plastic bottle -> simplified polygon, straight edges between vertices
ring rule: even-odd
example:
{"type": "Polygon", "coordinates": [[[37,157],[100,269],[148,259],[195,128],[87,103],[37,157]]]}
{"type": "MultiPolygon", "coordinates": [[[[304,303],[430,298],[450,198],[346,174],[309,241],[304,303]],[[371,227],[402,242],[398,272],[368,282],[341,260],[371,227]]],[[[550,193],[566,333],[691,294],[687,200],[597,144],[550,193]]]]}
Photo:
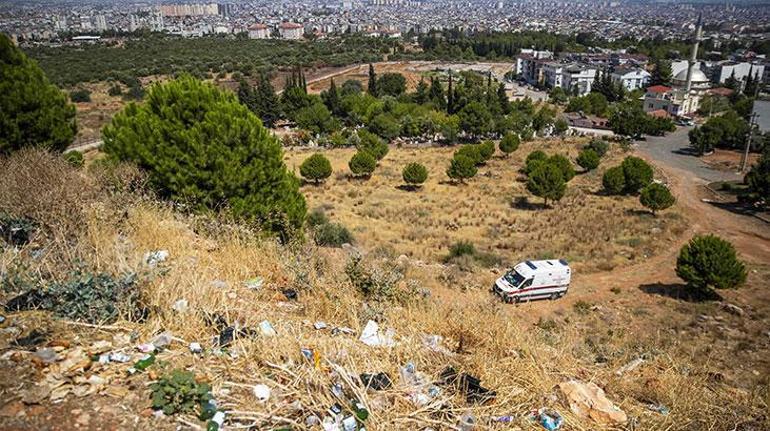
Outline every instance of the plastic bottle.
{"type": "Polygon", "coordinates": [[[460,431],[471,431],[475,428],[476,424],[476,420],[474,416],[470,412],[466,412],[461,416],[460,420],[459,427],[458,427],[460,431]]]}
{"type": "Polygon", "coordinates": [[[356,416],[360,421],[364,421],[368,418],[369,414],[369,413],[365,406],[361,403],[357,401],[355,402],[354,402],[352,407],[356,414],[356,416]]]}

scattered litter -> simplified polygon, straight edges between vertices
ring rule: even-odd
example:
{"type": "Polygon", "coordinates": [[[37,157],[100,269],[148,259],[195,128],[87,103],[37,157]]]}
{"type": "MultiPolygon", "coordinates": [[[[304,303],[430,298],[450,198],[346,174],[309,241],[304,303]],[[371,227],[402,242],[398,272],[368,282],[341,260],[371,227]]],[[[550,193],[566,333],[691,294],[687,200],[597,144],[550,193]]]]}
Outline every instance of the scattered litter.
{"type": "Polygon", "coordinates": [[[342,430],[340,422],[337,418],[333,418],[329,416],[325,416],[322,422],[322,426],[325,431],[340,431],[342,430]]]}
{"type": "Polygon", "coordinates": [[[13,344],[19,347],[26,348],[34,347],[44,343],[48,340],[48,334],[41,332],[34,328],[27,336],[18,338],[15,340],[13,344]]]}
{"type": "Polygon", "coordinates": [[[469,412],[465,412],[461,417],[459,421],[458,429],[461,431],[471,431],[475,428],[476,424],[476,420],[474,416],[469,412]]]}
{"type": "Polygon", "coordinates": [[[736,316],[740,316],[744,315],[745,311],[740,307],[736,305],[731,303],[723,302],[721,305],[722,309],[729,313],[734,315],[736,316]]]}
{"type": "Polygon", "coordinates": [[[271,392],[270,388],[263,384],[254,385],[253,392],[255,396],[259,402],[266,402],[270,398],[271,392]]]}
{"type": "Polygon", "coordinates": [[[319,352],[313,349],[307,348],[301,348],[300,350],[302,354],[307,360],[313,364],[315,369],[320,370],[321,368],[321,357],[319,352]]]}
{"type": "Polygon", "coordinates": [[[251,279],[244,282],[244,284],[248,289],[257,290],[258,290],[262,288],[264,284],[264,279],[261,277],[256,277],[251,279]]]}
{"type": "Polygon", "coordinates": [[[298,299],[298,294],[297,290],[289,288],[290,289],[284,289],[282,292],[283,294],[288,300],[293,301],[298,299]]]}
{"type": "Polygon", "coordinates": [[[87,380],[89,384],[96,386],[98,386],[106,384],[106,379],[98,375],[94,374],[93,374],[87,380]]]}
{"type": "Polygon", "coordinates": [[[559,429],[563,423],[563,419],[561,415],[556,411],[544,408],[534,411],[530,414],[530,418],[535,421],[539,423],[542,427],[549,431],[555,431],[559,429]]]}
{"type": "Polygon", "coordinates": [[[50,348],[43,348],[37,350],[34,355],[38,359],[44,363],[49,364],[55,362],[57,358],[57,353],[54,349],[50,348]]]}
{"type": "Polygon", "coordinates": [[[317,321],[319,322],[315,322],[314,325],[313,325],[316,330],[322,330],[327,328],[328,326],[325,322],[321,321],[317,321]]]}
{"type": "Polygon", "coordinates": [[[489,401],[494,400],[496,396],[496,392],[488,389],[480,385],[480,379],[472,375],[465,373],[457,373],[455,369],[451,366],[442,371],[440,378],[446,384],[450,384],[455,386],[466,395],[466,401],[473,403],[485,403],[489,401]]]}
{"type": "Polygon", "coordinates": [[[151,353],[155,351],[155,345],[151,343],[142,343],[144,344],[139,344],[136,349],[143,353],[151,353]]]}
{"type": "Polygon", "coordinates": [[[342,398],[344,397],[344,393],[342,385],[338,383],[336,383],[331,386],[331,391],[334,396],[338,398],[342,398]]]}
{"type": "Polygon", "coordinates": [[[560,389],[569,402],[571,411],[582,418],[589,417],[598,422],[605,422],[625,423],[627,420],[627,414],[606,398],[604,391],[593,382],[585,383],[575,380],[559,383],[560,389]]]}
{"type": "Polygon", "coordinates": [[[669,414],[670,410],[665,405],[661,404],[649,404],[647,408],[652,411],[656,412],[662,415],[666,416],[669,414]]]}
{"type": "Polygon", "coordinates": [[[154,338],[151,343],[154,347],[159,348],[163,348],[167,346],[172,342],[173,338],[172,334],[169,332],[163,332],[154,338]]]}
{"type": "Polygon", "coordinates": [[[0,315],[0,324],[1,324],[5,323],[6,319],[6,317],[2,315],[0,315]]]}
{"type": "Polygon", "coordinates": [[[427,389],[427,393],[425,389],[428,384],[428,377],[422,373],[417,372],[413,363],[408,363],[400,369],[401,380],[408,386],[410,386],[410,390],[408,392],[410,401],[415,405],[421,407],[427,405],[431,400],[440,394],[440,389],[434,385],[430,385],[427,389]]]}
{"type": "Polygon", "coordinates": [[[510,415],[505,415],[503,416],[495,416],[490,418],[490,421],[498,423],[510,423],[514,421],[514,417],[510,415]]]}
{"type": "Polygon", "coordinates": [[[356,431],[357,429],[357,422],[355,417],[353,416],[348,416],[342,421],[343,429],[345,431],[356,431]]]}
{"type": "MultiPolygon", "coordinates": [[[[131,356],[125,353],[119,352],[113,352],[109,354],[108,359],[108,363],[109,361],[121,363],[126,363],[130,361],[131,360],[131,356]]],[[[104,355],[100,356],[100,362],[101,362],[102,356],[105,356],[104,355]]]]}
{"type": "Polygon", "coordinates": [[[228,283],[226,281],[220,280],[215,280],[210,283],[212,287],[214,287],[220,289],[224,289],[228,287],[228,283]]]}
{"type": "Polygon", "coordinates": [[[134,366],[128,369],[128,374],[134,374],[137,372],[145,370],[155,362],[155,355],[151,354],[147,354],[135,363],[134,366]]]}
{"type": "Polygon", "coordinates": [[[429,334],[422,334],[422,340],[424,345],[431,350],[435,352],[450,356],[454,356],[456,354],[445,347],[441,345],[443,337],[439,335],[429,334]]]}
{"type": "Polygon", "coordinates": [[[186,312],[188,308],[188,301],[185,299],[179,299],[172,305],[172,309],[177,312],[182,313],[186,312]]]}
{"type": "Polygon", "coordinates": [[[277,333],[270,322],[266,320],[265,320],[259,323],[259,325],[260,331],[263,336],[267,336],[270,337],[275,336],[278,334],[277,333]]]}
{"type": "Polygon", "coordinates": [[[202,353],[203,350],[201,345],[200,344],[196,342],[193,342],[189,344],[189,349],[191,353],[197,354],[202,353]]]}
{"type": "Polygon", "coordinates": [[[255,331],[251,329],[244,328],[237,330],[232,326],[228,326],[221,330],[220,334],[215,338],[215,344],[220,347],[226,347],[230,345],[236,336],[241,337],[251,336],[255,335],[255,331]]]}
{"type": "Polygon", "coordinates": [[[348,327],[336,327],[334,328],[333,328],[331,333],[333,336],[336,335],[340,334],[351,335],[355,335],[356,331],[348,327]]]}
{"type": "Polygon", "coordinates": [[[616,375],[620,376],[637,368],[643,363],[645,362],[644,359],[640,358],[636,358],[618,369],[615,373],[616,375]]]}
{"type": "Polygon", "coordinates": [[[314,415],[311,415],[306,418],[305,423],[307,427],[312,427],[320,424],[321,420],[318,416],[314,415]]]}
{"type": "Polygon", "coordinates": [[[221,411],[217,411],[210,420],[207,425],[207,431],[216,431],[222,428],[225,418],[225,413],[221,411]]]}
{"type": "Polygon", "coordinates": [[[360,375],[360,379],[365,387],[370,388],[374,390],[384,390],[390,388],[392,385],[392,381],[389,376],[389,375],[384,372],[378,372],[380,373],[373,374],[365,373],[360,375]]]}
{"type": "Polygon", "coordinates": [[[147,252],[144,256],[143,260],[145,264],[151,267],[155,267],[159,264],[167,260],[170,255],[167,250],[157,250],[155,251],[147,252]]]}
{"type": "Polygon", "coordinates": [[[378,324],[372,320],[369,320],[361,334],[360,339],[364,344],[374,347],[391,347],[395,345],[395,343],[393,339],[396,331],[389,327],[384,334],[380,333],[378,324]]]}

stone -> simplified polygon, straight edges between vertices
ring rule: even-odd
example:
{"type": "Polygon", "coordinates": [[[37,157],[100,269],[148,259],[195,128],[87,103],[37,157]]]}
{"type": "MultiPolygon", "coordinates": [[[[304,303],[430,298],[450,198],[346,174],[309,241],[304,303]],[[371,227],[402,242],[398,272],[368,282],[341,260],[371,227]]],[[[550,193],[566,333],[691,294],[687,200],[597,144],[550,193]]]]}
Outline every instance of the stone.
{"type": "Polygon", "coordinates": [[[626,413],[609,400],[602,389],[592,382],[586,383],[576,380],[559,383],[559,388],[568,401],[571,411],[578,416],[584,418],[590,418],[595,421],[601,423],[626,423],[628,419],[626,413]]]}
{"type": "Polygon", "coordinates": [[[18,415],[24,411],[24,406],[22,402],[17,401],[11,402],[4,405],[0,410],[0,417],[14,417],[18,415]]]}
{"type": "Polygon", "coordinates": [[[742,308],[734,304],[728,303],[722,303],[721,306],[723,310],[727,312],[736,316],[743,316],[745,312],[742,308]]]}

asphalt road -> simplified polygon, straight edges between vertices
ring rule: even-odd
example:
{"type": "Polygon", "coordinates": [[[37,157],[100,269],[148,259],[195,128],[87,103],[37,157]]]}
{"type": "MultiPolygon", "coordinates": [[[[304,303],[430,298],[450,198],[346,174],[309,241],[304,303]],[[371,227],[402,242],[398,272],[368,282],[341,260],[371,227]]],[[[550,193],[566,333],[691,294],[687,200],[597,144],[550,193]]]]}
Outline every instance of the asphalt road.
{"type": "Polygon", "coordinates": [[[656,162],[684,171],[692,173],[696,178],[708,183],[716,181],[739,180],[743,177],[740,173],[713,169],[704,163],[690,151],[688,134],[690,127],[678,127],[676,131],[661,137],[648,136],[646,140],[636,142],[638,149],[656,162]]]}

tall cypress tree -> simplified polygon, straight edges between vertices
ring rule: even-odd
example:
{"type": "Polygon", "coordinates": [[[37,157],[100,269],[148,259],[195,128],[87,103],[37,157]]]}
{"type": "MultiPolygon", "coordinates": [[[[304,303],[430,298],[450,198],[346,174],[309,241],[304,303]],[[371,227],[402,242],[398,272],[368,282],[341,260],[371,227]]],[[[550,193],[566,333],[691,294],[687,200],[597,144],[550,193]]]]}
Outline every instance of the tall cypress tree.
{"type": "Polygon", "coordinates": [[[377,97],[378,93],[377,84],[377,77],[373,66],[370,62],[369,66],[368,77],[368,92],[373,96],[377,97]]]}
{"type": "Polygon", "coordinates": [[[454,106],[455,104],[454,97],[452,72],[450,68],[449,75],[447,95],[447,113],[452,114],[454,113],[454,106]]]}
{"type": "MultiPolygon", "coordinates": [[[[418,84],[414,95],[414,99],[415,103],[422,104],[426,103],[429,99],[428,86],[425,82],[423,77],[418,84]]],[[[431,83],[435,80],[431,77],[431,83]]]]}
{"type": "Polygon", "coordinates": [[[332,77],[329,90],[323,92],[321,96],[324,103],[331,113],[335,115],[340,116],[342,112],[341,100],[334,80],[332,77]]]}
{"type": "Polygon", "coordinates": [[[280,101],[266,73],[260,72],[255,94],[255,98],[259,109],[258,113],[264,125],[268,127],[273,127],[278,119],[282,118],[282,111],[280,101]]]}
{"type": "Polygon", "coordinates": [[[431,85],[429,91],[429,97],[432,103],[440,110],[445,110],[447,104],[445,96],[443,87],[439,79],[435,78],[431,78],[431,85]]]}

